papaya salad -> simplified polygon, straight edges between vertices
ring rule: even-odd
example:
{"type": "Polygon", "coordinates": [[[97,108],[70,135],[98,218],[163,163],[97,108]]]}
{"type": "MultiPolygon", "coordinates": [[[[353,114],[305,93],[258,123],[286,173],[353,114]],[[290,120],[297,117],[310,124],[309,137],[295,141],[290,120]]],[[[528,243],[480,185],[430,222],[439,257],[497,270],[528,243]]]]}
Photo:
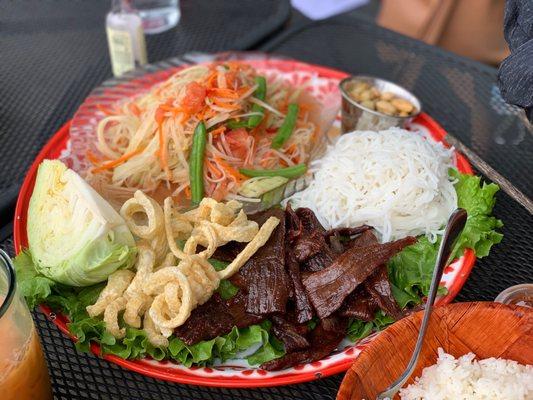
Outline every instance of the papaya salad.
{"type": "Polygon", "coordinates": [[[113,107],[99,107],[105,115],[97,126],[96,152],[90,152],[86,155],[94,165],[86,178],[107,193],[124,193],[127,198],[134,190],[139,189],[158,198],[171,197],[191,200],[197,204],[203,193],[217,200],[236,198],[254,198],[306,172],[306,164],[321,134],[315,111],[320,109],[319,104],[301,88],[293,87],[279,78],[270,79],[257,73],[251,66],[240,62],[227,62],[219,64],[199,65],[179,71],[146,93],[113,107]]]}

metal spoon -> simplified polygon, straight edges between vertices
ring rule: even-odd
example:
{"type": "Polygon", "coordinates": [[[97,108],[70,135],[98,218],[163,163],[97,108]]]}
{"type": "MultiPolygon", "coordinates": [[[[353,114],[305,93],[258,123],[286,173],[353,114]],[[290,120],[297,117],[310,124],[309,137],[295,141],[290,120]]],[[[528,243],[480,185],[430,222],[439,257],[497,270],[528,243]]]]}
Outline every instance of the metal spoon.
{"type": "Polygon", "coordinates": [[[453,245],[456,239],[464,227],[467,219],[467,212],[463,209],[456,209],[449,218],[446,227],[439,250],[433,274],[427,301],[422,322],[414,351],[412,356],[406,369],[400,377],[384,391],[377,396],[376,400],[392,399],[398,392],[412,374],[416,366],[423,343],[423,341],[431,315],[439,284],[445,267],[452,260],[449,260],[453,245]]]}

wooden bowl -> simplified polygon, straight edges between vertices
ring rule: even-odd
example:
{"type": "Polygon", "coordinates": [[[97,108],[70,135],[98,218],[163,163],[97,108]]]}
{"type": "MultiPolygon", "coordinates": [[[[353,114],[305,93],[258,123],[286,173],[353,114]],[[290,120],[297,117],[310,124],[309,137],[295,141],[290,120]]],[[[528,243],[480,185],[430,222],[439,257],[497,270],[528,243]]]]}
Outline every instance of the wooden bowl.
{"type": "MultiPolygon", "coordinates": [[[[448,353],[456,357],[472,352],[480,359],[498,357],[514,360],[522,364],[533,364],[533,309],[488,302],[475,302],[471,303],[457,303],[434,308],[418,363],[414,372],[407,384],[413,383],[415,377],[420,376],[423,369],[437,362],[437,350],[440,346],[448,353]]],[[[397,322],[380,334],[363,350],[347,373],[341,385],[337,400],[372,400],[398,378],[405,369],[413,351],[424,312],[418,312],[397,322]]]]}

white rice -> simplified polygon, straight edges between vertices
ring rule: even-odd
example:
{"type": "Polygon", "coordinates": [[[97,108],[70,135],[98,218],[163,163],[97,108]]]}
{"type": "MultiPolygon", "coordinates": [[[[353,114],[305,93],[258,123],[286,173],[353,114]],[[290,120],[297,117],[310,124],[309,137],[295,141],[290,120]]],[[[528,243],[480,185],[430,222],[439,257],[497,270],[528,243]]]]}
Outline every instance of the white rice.
{"type": "Polygon", "coordinates": [[[439,348],[438,352],[439,356],[436,364],[423,370],[421,377],[415,379],[415,383],[400,390],[400,396],[402,400],[490,400],[533,400],[533,367],[529,365],[520,365],[515,361],[498,358],[490,358],[478,361],[474,359],[475,355],[471,352],[456,359],[439,348]]]}
{"type": "Polygon", "coordinates": [[[288,198],[294,208],[305,207],[311,208],[325,228],[352,227],[367,224],[375,228],[381,241],[385,242],[410,235],[417,236],[425,233],[431,239],[441,232],[447,220],[457,205],[456,193],[447,171],[454,166],[453,151],[421,134],[396,128],[383,131],[355,131],[340,136],[333,146],[329,147],[324,157],[311,163],[314,179],[307,188],[288,198]]]}

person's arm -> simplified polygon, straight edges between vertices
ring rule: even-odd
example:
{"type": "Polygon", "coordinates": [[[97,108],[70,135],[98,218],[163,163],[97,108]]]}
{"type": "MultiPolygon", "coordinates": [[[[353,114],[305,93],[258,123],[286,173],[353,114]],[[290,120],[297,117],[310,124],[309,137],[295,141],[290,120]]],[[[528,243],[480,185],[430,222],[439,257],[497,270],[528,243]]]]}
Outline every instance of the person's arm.
{"type": "Polygon", "coordinates": [[[503,97],[508,103],[516,105],[524,109],[529,120],[533,124],[533,3],[529,0],[507,0],[506,4],[504,26],[504,32],[505,38],[509,45],[511,53],[500,65],[498,76],[499,86],[503,97]]]}

